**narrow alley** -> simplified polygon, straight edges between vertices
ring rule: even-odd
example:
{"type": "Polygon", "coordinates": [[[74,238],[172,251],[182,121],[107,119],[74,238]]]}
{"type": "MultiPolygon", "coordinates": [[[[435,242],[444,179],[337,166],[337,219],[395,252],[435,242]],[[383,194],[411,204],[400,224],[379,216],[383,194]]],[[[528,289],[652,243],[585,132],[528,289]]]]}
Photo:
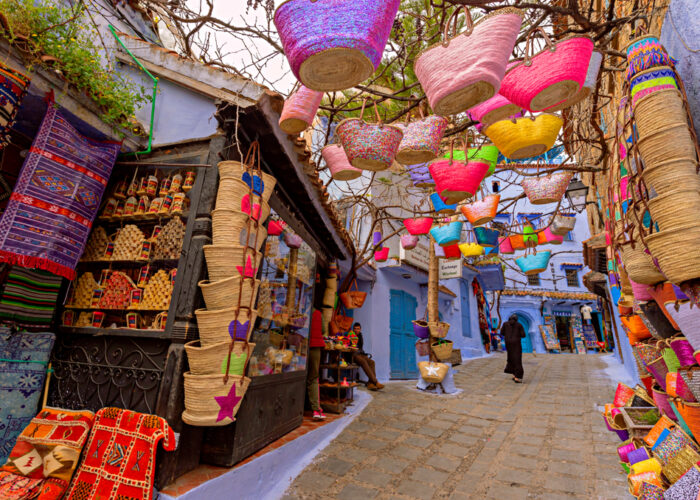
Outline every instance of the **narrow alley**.
{"type": "Polygon", "coordinates": [[[606,363],[600,356],[552,355],[524,355],[525,384],[515,384],[502,372],[506,356],[498,355],[474,360],[457,368],[456,385],[464,390],[456,395],[439,397],[416,391],[414,381],[391,383],[382,391],[375,394],[366,409],[343,431],[295,481],[285,495],[285,499],[334,498],[346,500],[388,499],[487,498],[515,500],[528,498],[557,499],[618,499],[627,496],[626,479],[615,455],[616,436],[606,431],[599,407],[612,399],[615,385],[605,374],[606,363]]]}

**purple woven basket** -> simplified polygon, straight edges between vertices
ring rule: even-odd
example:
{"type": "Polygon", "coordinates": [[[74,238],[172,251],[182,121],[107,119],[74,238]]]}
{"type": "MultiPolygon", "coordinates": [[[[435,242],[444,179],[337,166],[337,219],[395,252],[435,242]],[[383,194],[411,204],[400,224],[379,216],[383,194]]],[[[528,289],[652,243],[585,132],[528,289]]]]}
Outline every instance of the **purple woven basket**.
{"type": "Polygon", "coordinates": [[[422,164],[418,164],[406,167],[412,182],[415,187],[424,188],[431,187],[435,185],[435,183],[430,174],[427,162],[422,164]]]}
{"type": "Polygon", "coordinates": [[[285,53],[295,76],[308,88],[320,91],[338,91],[352,87],[370,77],[380,63],[400,4],[400,0],[296,0],[288,0],[280,5],[275,12],[274,19],[285,53]]]}
{"type": "Polygon", "coordinates": [[[413,323],[414,334],[421,339],[426,339],[430,337],[430,332],[428,324],[426,321],[419,320],[415,320],[413,323]]]}
{"type": "Polygon", "coordinates": [[[670,345],[673,351],[674,351],[680,362],[681,366],[690,366],[695,364],[695,359],[693,355],[694,349],[685,337],[680,337],[675,339],[671,340],[670,345]]]}
{"type": "Polygon", "coordinates": [[[665,393],[666,387],[666,375],[669,370],[662,356],[647,364],[647,369],[654,378],[657,383],[663,390],[665,393]]]}
{"type": "Polygon", "coordinates": [[[630,465],[637,463],[650,458],[650,456],[646,448],[642,447],[628,453],[627,457],[630,465]]]}
{"type": "Polygon", "coordinates": [[[677,418],[669,402],[667,393],[656,386],[652,387],[653,399],[660,411],[672,420],[677,421],[677,418]]]}

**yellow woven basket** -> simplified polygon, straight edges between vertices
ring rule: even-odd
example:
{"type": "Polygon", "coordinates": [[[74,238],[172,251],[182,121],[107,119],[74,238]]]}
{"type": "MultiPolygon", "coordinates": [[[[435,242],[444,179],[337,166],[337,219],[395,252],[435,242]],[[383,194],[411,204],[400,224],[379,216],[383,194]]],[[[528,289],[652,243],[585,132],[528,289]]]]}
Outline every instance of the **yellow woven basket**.
{"type": "Polygon", "coordinates": [[[514,120],[501,120],[489,126],[483,131],[506,158],[517,160],[536,156],[544,153],[553,146],[563,124],[561,117],[551,114],[542,114],[534,118],[518,118],[514,120]]]}

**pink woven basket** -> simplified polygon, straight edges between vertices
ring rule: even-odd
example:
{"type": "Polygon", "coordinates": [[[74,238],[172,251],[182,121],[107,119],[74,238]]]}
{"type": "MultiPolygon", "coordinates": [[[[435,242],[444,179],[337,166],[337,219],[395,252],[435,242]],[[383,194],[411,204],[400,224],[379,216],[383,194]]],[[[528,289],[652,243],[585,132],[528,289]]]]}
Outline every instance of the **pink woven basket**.
{"type": "Polygon", "coordinates": [[[353,180],[359,178],[362,174],[362,170],[354,167],[351,165],[343,148],[340,144],[333,144],[327,146],[322,149],[322,156],[329,168],[332,178],[336,180],[347,181],[353,180]]]}
{"type": "Polygon", "coordinates": [[[522,182],[522,187],[530,202],[535,205],[540,205],[559,202],[563,196],[573,176],[573,172],[555,172],[557,173],[541,177],[531,177],[525,178],[522,182]]]}
{"type": "Polygon", "coordinates": [[[562,110],[570,107],[588,98],[594,90],[596,86],[601,65],[602,65],[603,55],[600,51],[594,50],[592,53],[584,82],[580,90],[575,94],[561,103],[547,109],[547,111],[552,112],[562,110]]]}
{"type": "Polygon", "coordinates": [[[510,238],[506,236],[506,237],[499,238],[499,252],[502,254],[514,254],[515,250],[512,245],[511,242],[510,238]]]}
{"type": "Polygon", "coordinates": [[[435,181],[436,186],[436,190],[447,204],[452,204],[460,202],[466,198],[475,194],[488,171],[490,167],[489,163],[481,161],[471,161],[464,163],[452,160],[441,159],[435,161],[430,164],[429,168],[431,175],[435,181]]]}
{"type": "Polygon", "coordinates": [[[651,287],[648,285],[636,282],[630,279],[631,286],[633,291],[634,298],[638,301],[646,301],[653,300],[653,297],[649,291],[651,287]]]}
{"type": "Polygon", "coordinates": [[[315,117],[322,99],[323,93],[306,88],[302,85],[298,90],[291,95],[285,102],[279,122],[280,128],[288,134],[296,135],[307,129],[312,123],[315,117]]]}
{"type": "Polygon", "coordinates": [[[448,123],[447,119],[441,116],[430,116],[421,120],[405,124],[397,124],[395,125],[403,131],[403,137],[396,156],[397,161],[405,165],[413,165],[429,161],[437,157],[441,141],[448,123]]]}
{"type": "Polygon", "coordinates": [[[469,204],[463,205],[461,208],[462,213],[473,226],[479,226],[487,223],[493,220],[497,214],[500,195],[496,194],[487,196],[482,199],[469,204]]]}
{"type": "Polygon", "coordinates": [[[559,235],[555,235],[550,228],[547,228],[542,231],[542,233],[545,243],[558,245],[563,243],[563,236],[559,235]]]}
{"type": "Polygon", "coordinates": [[[594,45],[590,38],[578,36],[552,43],[542,28],[539,28],[528,37],[526,45],[526,56],[523,61],[510,68],[503,79],[499,92],[513,103],[529,111],[540,111],[555,106],[572,97],[579,92],[585,81],[594,45]],[[531,57],[529,53],[533,35],[538,32],[542,34],[547,45],[543,50],[531,57]]]}
{"type": "MultiPolygon", "coordinates": [[[[380,171],[390,168],[394,161],[404,133],[395,126],[382,124],[375,102],[376,124],[370,124],[359,118],[351,118],[343,120],[336,126],[336,132],[352,166],[360,169],[372,171],[380,171]]],[[[362,115],[364,112],[365,102],[362,104],[362,115]]]]}
{"type": "Polygon", "coordinates": [[[497,121],[522,116],[522,109],[509,101],[510,100],[499,94],[496,95],[480,104],[469,109],[469,114],[472,120],[479,122],[480,125],[485,127],[497,121]]]}
{"type": "Polygon", "coordinates": [[[433,219],[429,217],[422,217],[420,218],[410,218],[404,219],[403,223],[407,230],[411,235],[423,235],[428,234],[433,224],[433,219]]]}
{"type": "Polygon", "coordinates": [[[401,0],[384,0],[380,2],[373,0],[287,0],[278,7],[274,15],[274,21],[285,53],[296,78],[309,88],[320,91],[338,91],[352,87],[370,77],[379,65],[401,0]]]}
{"type": "Polygon", "coordinates": [[[400,240],[401,245],[403,249],[408,250],[414,249],[417,245],[419,239],[417,235],[407,234],[409,235],[401,235],[400,240]]]}
{"type": "Polygon", "coordinates": [[[464,7],[468,29],[463,33],[448,39],[448,31],[452,20],[456,22],[460,11],[457,9],[445,25],[443,42],[429,47],[418,56],[414,68],[416,75],[428,98],[430,104],[435,113],[442,115],[449,115],[463,112],[492,97],[497,93],[504,75],[509,55],[512,51],[522,23],[522,13],[517,9],[511,8],[501,9],[488,14],[473,25],[468,9],[464,7]]]}

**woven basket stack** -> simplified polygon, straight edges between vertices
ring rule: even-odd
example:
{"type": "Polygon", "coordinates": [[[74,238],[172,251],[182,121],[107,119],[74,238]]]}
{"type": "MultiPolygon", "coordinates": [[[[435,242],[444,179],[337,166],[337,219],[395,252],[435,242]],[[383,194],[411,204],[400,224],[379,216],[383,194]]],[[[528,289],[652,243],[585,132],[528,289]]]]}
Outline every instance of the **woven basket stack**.
{"type": "Polygon", "coordinates": [[[212,213],[213,244],[203,247],[210,280],[199,282],[207,309],[195,310],[200,339],[185,345],[191,371],[185,373],[185,410],[182,416],[184,422],[195,426],[218,426],[232,423],[250,382],[245,373],[254,345],[248,342],[257,317],[256,303],[260,282],[255,279],[261,260],[260,249],[268,234],[263,225],[270,212],[268,201],[277,182],[274,178],[250,166],[250,162],[225,161],[218,164],[220,179],[215,209],[212,213]]]}

